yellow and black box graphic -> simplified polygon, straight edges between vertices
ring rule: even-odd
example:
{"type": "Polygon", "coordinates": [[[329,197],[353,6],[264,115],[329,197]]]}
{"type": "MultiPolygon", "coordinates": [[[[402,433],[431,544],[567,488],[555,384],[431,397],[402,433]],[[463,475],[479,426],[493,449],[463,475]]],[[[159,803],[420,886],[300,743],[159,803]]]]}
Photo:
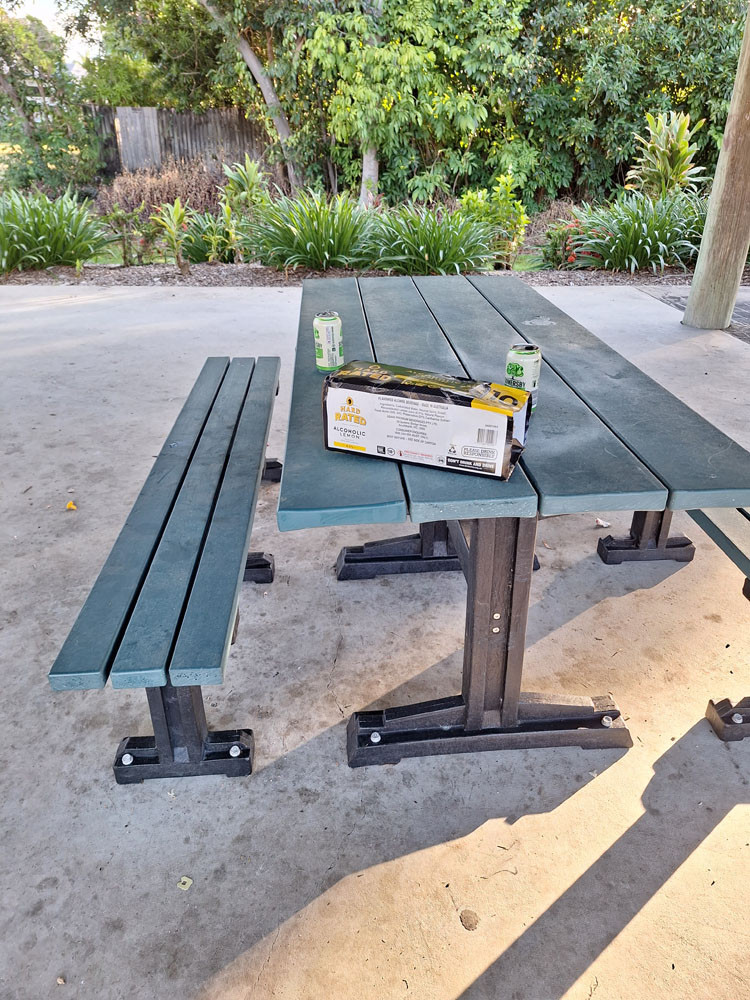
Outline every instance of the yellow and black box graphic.
{"type": "Polygon", "coordinates": [[[529,392],[497,383],[483,382],[425,371],[362,361],[352,361],[325,378],[323,389],[323,411],[326,448],[508,479],[524,447],[530,414],[529,392]]]}

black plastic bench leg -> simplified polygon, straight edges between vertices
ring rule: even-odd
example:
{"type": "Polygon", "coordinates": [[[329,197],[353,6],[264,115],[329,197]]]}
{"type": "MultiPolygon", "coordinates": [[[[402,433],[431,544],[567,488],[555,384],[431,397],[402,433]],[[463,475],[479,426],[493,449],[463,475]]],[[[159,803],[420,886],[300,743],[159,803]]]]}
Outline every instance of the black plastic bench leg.
{"type": "Polygon", "coordinates": [[[750,737],[750,698],[745,698],[733,705],[727,698],[716,702],[710,699],[706,712],[706,717],[719,738],[724,741],[738,741],[750,737]]]}
{"type": "Polygon", "coordinates": [[[212,774],[231,776],[246,776],[252,772],[253,737],[252,730],[208,731],[200,685],[178,687],[168,684],[163,687],[146,689],[155,736],[145,737],[129,737],[121,741],[115,758],[114,771],[117,783],[137,783],[149,778],[168,778],[212,774]]]}
{"type": "Polygon", "coordinates": [[[262,480],[269,482],[280,482],[283,467],[281,462],[279,460],[270,458],[265,461],[265,463],[262,475],[262,480]]]}
{"type": "Polygon", "coordinates": [[[250,582],[262,584],[272,583],[274,578],[275,568],[274,556],[269,553],[257,552],[250,552],[247,557],[243,579],[246,582],[250,582]]]}
{"type": "Polygon", "coordinates": [[[695,553],[694,544],[684,535],[669,536],[669,530],[672,518],[672,510],[662,511],[634,511],[629,536],[617,538],[611,535],[599,539],[597,553],[605,564],[616,565],[626,561],[641,561],[670,560],[687,563],[693,559],[695,553]]]}

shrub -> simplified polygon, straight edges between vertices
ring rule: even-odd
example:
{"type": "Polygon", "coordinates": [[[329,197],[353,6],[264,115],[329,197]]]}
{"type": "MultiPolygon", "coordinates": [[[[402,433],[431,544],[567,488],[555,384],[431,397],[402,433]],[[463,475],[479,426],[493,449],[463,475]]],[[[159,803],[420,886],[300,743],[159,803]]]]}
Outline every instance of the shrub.
{"type": "Polygon", "coordinates": [[[577,219],[560,219],[547,228],[543,243],[538,253],[541,266],[547,268],[564,269],[567,263],[574,263],[575,259],[574,254],[572,262],[569,259],[572,253],[572,237],[581,233],[581,226],[577,219]]]}
{"type": "Polygon", "coordinates": [[[235,212],[249,212],[266,201],[268,197],[268,189],[267,176],[258,162],[253,160],[246,153],[244,164],[235,163],[231,165],[223,164],[223,171],[226,178],[223,190],[223,197],[235,212]]]}
{"type": "Polygon", "coordinates": [[[373,228],[371,256],[375,267],[399,274],[444,274],[491,268],[494,258],[493,244],[494,228],[480,219],[458,212],[451,213],[427,208],[405,206],[378,215],[373,228]]]}
{"type": "Polygon", "coordinates": [[[694,221],[698,218],[694,201],[680,194],[654,199],[642,193],[623,194],[613,205],[598,207],[584,206],[576,211],[577,228],[571,228],[566,245],[567,254],[564,267],[599,267],[617,271],[624,270],[635,271],[649,266],[654,272],[670,265],[684,266],[697,256],[700,240],[696,225],[691,229],[685,225],[688,212],[694,221]]]}
{"type": "Polygon", "coordinates": [[[53,200],[43,193],[21,194],[17,192],[9,192],[0,196],[0,272],[43,268],[56,265],[78,266],[98,254],[111,242],[112,238],[97,219],[89,211],[88,203],[79,203],[68,192],[53,200]]]}
{"type": "Polygon", "coordinates": [[[210,262],[233,263],[241,257],[239,248],[240,226],[228,202],[217,216],[207,213],[193,213],[189,216],[182,249],[187,259],[192,263],[210,262]]]}
{"type": "Polygon", "coordinates": [[[702,119],[690,130],[690,114],[676,114],[670,110],[668,117],[660,114],[655,118],[650,114],[646,115],[649,133],[646,139],[635,133],[634,137],[642,152],[627,175],[627,179],[633,187],[657,198],[679,190],[693,190],[703,171],[703,167],[692,165],[698,146],[690,141],[704,123],[702,119]]]}
{"type": "Polygon", "coordinates": [[[523,240],[529,220],[522,204],[514,195],[515,181],[510,173],[495,178],[496,182],[489,193],[486,189],[468,190],[460,199],[460,207],[464,214],[487,223],[493,228],[494,234],[492,246],[498,261],[502,266],[510,267],[514,256],[523,240]]]}
{"type": "Polygon", "coordinates": [[[142,202],[135,210],[128,212],[115,203],[112,210],[102,217],[102,221],[108,224],[115,233],[115,238],[120,244],[123,266],[132,266],[137,262],[143,264],[144,247],[152,241],[147,234],[147,230],[152,230],[151,226],[143,226],[140,221],[146,205],[142,202]]]}
{"type": "Polygon", "coordinates": [[[368,232],[370,228],[370,215],[350,198],[341,195],[329,200],[323,195],[310,191],[301,193],[294,199],[284,196],[275,201],[265,201],[248,220],[244,242],[248,252],[262,263],[280,268],[295,268],[299,266],[322,270],[335,267],[345,268],[361,266],[367,262],[368,232]]]}
{"type": "Polygon", "coordinates": [[[97,207],[102,214],[111,213],[116,206],[126,212],[140,211],[140,221],[145,221],[154,209],[165,203],[173,204],[178,197],[182,204],[189,204],[197,212],[217,212],[220,206],[221,177],[201,160],[184,161],[166,160],[161,167],[124,172],[116,177],[110,185],[101,188],[96,201],[97,207]]]}

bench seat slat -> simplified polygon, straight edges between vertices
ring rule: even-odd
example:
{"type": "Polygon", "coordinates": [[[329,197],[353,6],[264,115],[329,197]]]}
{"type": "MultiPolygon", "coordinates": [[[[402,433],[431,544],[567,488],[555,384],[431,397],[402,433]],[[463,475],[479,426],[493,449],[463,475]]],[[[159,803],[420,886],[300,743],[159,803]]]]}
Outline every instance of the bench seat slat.
{"type": "Polygon", "coordinates": [[[275,394],[278,386],[280,362],[278,358],[258,358],[220,490],[168,671],[170,683],[176,686],[187,685],[221,684],[229,648],[249,544],[255,507],[262,474],[275,394]]]}
{"type": "Polygon", "coordinates": [[[207,359],[135,502],[133,507],[49,674],[49,683],[54,690],[88,689],[104,687],[115,650],[129,613],[152,558],[156,543],[171,509],[198,439],[229,364],[229,358],[216,357],[207,359]]]}
{"type": "Polygon", "coordinates": [[[407,506],[398,466],[375,458],[328,451],[324,448],[321,393],[324,375],[316,370],[313,335],[313,317],[323,309],[335,309],[341,317],[345,356],[348,360],[373,358],[356,282],[352,279],[310,279],[304,283],[299,325],[293,390],[277,517],[279,530],[350,524],[400,523],[406,520],[407,506]]]}
{"type": "MultiPolygon", "coordinates": [[[[541,378],[539,403],[532,419],[521,465],[539,494],[539,510],[542,516],[602,510],[663,510],[667,500],[667,489],[545,362],[541,378]]],[[[510,346],[518,341],[518,334],[497,311],[464,277],[416,277],[415,284],[471,377],[488,381],[502,381],[505,357],[510,346]]]]}
{"type": "Polygon", "coordinates": [[[750,512],[742,509],[716,508],[717,509],[693,510],[687,511],[691,517],[722,550],[749,579],[750,577],[750,512]]]}
{"type": "Polygon", "coordinates": [[[469,279],[526,341],[539,344],[546,359],[555,370],[669,489],[669,509],[692,509],[722,506],[739,508],[750,504],[750,456],[741,446],[521,280],[498,276],[482,276],[469,279]]]}
{"type": "Polygon", "coordinates": [[[110,675],[113,688],[123,688],[163,686],[167,679],[167,665],[202,545],[207,525],[254,365],[254,359],[238,358],[231,362],[194,454],[116,654],[110,675]]]}
{"type": "MultiPolygon", "coordinates": [[[[468,373],[452,349],[410,278],[361,278],[359,284],[377,360],[383,363],[401,365],[465,377],[468,373]]],[[[537,511],[537,494],[522,469],[518,467],[508,481],[404,463],[401,468],[408,495],[410,517],[416,523],[445,519],[484,517],[533,517],[537,511]]]]}

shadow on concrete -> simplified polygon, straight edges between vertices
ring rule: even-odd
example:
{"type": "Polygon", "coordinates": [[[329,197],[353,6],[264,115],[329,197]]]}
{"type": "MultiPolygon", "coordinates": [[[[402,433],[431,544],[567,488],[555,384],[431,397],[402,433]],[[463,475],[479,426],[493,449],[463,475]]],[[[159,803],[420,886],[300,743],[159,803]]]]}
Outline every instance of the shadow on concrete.
{"type": "MultiPolygon", "coordinates": [[[[750,782],[747,775],[748,756],[710,736],[706,747],[707,722],[697,723],[656,762],[653,776],[642,797],[645,813],[458,998],[465,1000],[559,1000],[737,804],[750,802],[750,782]]],[[[723,885],[715,890],[725,896],[728,915],[732,910],[736,886],[723,885]]],[[[592,817],[592,823],[602,822],[602,817],[592,817]]],[[[674,921],[679,924],[680,914],[674,913],[674,921]]]]}
{"type": "MultiPolygon", "coordinates": [[[[213,1000],[253,996],[253,984],[263,969],[254,946],[273,938],[292,917],[312,918],[303,912],[346,878],[471,835],[490,820],[505,819],[509,832],[522,816],[553,811],[623,757],[625,750],[581,750],[574,748],[470,754],[404,760],[397,765],[350,769],[346,766],[345,727],[343,721],[255,772],[243,789],[242,813],[245,817],[228,848],[241,857],[263,856],[258,872],[243,878],[243,905],[234,919],[230,899],[222,899],[222,924],[234,928],[230,939],[212,940],[212,953],[190,955],[194,981],[206,984],[196,995],[213,1000]]],[[[151,943],[156,955],[169,942],[167,930],[151,943]]],[[[366,888],[361,894],[362,917],[380,901],[368,900],[366,888]]],[[[214,861],[226,856],[228,847],[218,844],[214,861]]],[[[294,961],[304,968],[305,954],[301,950],[294,961]]],[[[196,940],[195,933],[184,927],[185,940],[196,940]]],[[[398,690],[388,700],[399,701],[398,690]]]]}
{"type": "Polygon", "coordinates": [[[656,587],[686,565],[668,560],[621,566],[605,566],[595,553],[597,534],[585,536],[587,545],[593,543],[594,550],[571,565],[558,566],[545,549],[538,550],[540,559],[544,561],[542,574],[551,574],[540,594],[539,585],[545,578],[536,572],[532,584],[532,602],[530,606],[526,638],[527,648],[554,632],[605,599],[623,597],[636,591],[656,587]],[[549,561],[549,569],[544,565],[549,561]]]}

